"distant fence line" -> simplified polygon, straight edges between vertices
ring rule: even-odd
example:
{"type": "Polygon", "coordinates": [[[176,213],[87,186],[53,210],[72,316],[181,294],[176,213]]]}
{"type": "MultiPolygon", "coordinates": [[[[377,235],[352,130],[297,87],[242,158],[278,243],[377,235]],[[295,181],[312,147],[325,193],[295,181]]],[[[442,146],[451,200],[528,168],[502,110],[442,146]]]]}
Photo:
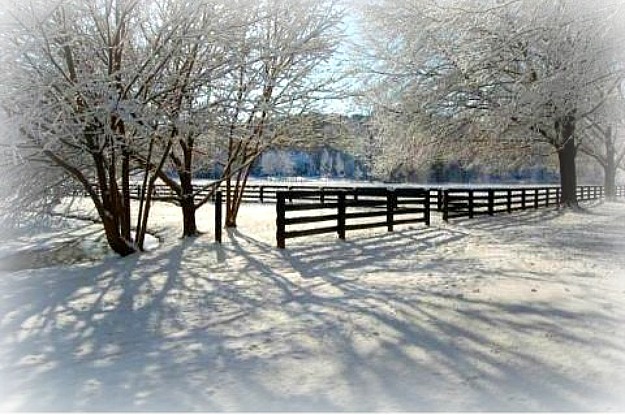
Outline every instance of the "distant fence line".
{"type": "MultiPolygon", "coordinates": [[[[488,215],[492,216],[496,213],[505,212],[510,213],[517,210],[536,209],[560,204],[561,189],[557,187],[532,187],[530,188],[489,188],[481,189],[449,188],[444,190],[442,196],[442,205],[443,220],[447,222],[453,218],[467,217],[472,218],[478,215],[488,215]]],[[[603,198],[605,194],[603,186],[577,186],[577,197],[579,201],[593,200],[603,198]]],[[[616,196],[625,196],[625,186],[616,186],[616,196]]]]}
{"type": "MultiPolygon", "coordinates": [[[[295,185],[264,185],[250,184],[244,189],[243,202],[276,203],[276,236],[278,248],[284,248],[286,239],[325,233],[336,233],[340,239],[345,239],[345,231],[386,226],[390,232],[395,224],[422,223],[429,227],[431,210],[442,212],[442,219],[447,222],[454,218],[472,218],[479,215],[492,215],[499,213],[560,205],[561,191],[560,186],[494,187],[374,187],[295,185]],[[324,226],[293,229],[293,225],[305,225],[325,222],[324,226]],[[287,212],[309,212],[306,216],[287,217],[287,212]],[[354,223],[353,219],[378,218],[375,222],[354,223]]],[[[215,240],[221,243],[222,211],[224,184],[213,195],[212,200],[215,204],[215,240]]],[[[605,197],[604,186],[577,186],[577,197],[579,201],[593,200],[605,197]]],[[[166,184],[158,184],[154,186],[153,200],[173,200],[176,196],[166,184]]],[[[141,193],[141,185],[132,183],[130,189],[132,198],[138,198],[141,193]]],[[[625,186],[616,186],[615,197],[625,197],[625,186]]],[[[207,189],[196,194],[196,200],[201,200],[209,194],[207,189]]]]}
{"type": "MultiPolygon", "coordinates": [[[[249,184],[244,189],[242,198],[244,202],[276,203],[278,192],[318,191],[321,201],[327,194],[330,198],[337,191],[357,192],[363,189],[421,189],[428,193],[430,205],[440,212],[458,213],[469,208],[468,195],[472,191],[474,202],[474,207],[481,207],[489,190],[493,192],[495,211],[512,211],[534,206],[538,203],[538,207],[559,204],[560,187],[556,185],[536,186],[523,186],[512,185],[508,187],[475,187],[401,186],[378,187],[372,186],[333,186],[311,185],[249,184]],[[511,200],[506,199],[505,209],[497,209],[501,204],[503,198],[508,198],[509,193],[511,200]],[[444,206],[446,199],[449,206],[444,206]],[[511,209],[506,206],[511,203],[511,209]]],[[[577,198],[581,201],[601,198],[605,196],[603,186],[594,186],[585,185],[577,187],[577,198]]],[[[155,184],[152,196],[153,200],[167,201],[176,199],[175,193],[166,184],[155,184]]],[[[136,199],[140,197],[142,186],[136,183],[131,183],[130,188],[131,197],[136,199]]],[[[203,200],[209,193],[209,189],[202,189],[195,194],[195,201],[203,200]]],[[[616,186],[616,197],[625,197],[625,186],[616,186]]],[[[218,190],[225,192],[225,185],[221,184],[218,190]]],[[[215,193],[210,200],[215,202],[215,193]]],[[[80,194],[87,195],[85,191],[79,191],[80,194]]],[[[474,214],[481,210],[477,209],[474,214]]]]}
{"type": "MultiPolygon", "coordinates": [[[[277,193],[283,191],[289,192],[308,191],[317,191],[324,195],[330,195],[334,192],[339,191],[350,191],[354,192],[360,189],[379,189],[379,186],[337,186],[311,185],[249,184],[244,189],[242,198],[243,202],[277,203],[277,193]]],[[[174,200],[177,196],[170,187],[165,184],[155,184],[152,197],[153,200],[167,201],[174,200]]],[[[440,207],[441,193],[439,188],[427,188],[429,195],[431,204],[440,207]]],[[[141,184],[131,183],[130,188],[130,198],[139,199],[142,188],[141,184]]],[[[195,195],[195,201],[203,200],[209,193],[208,189],[198,191],[195,195]]],[[[223,183],[217,190],[225,192],[226,187],[223,183]]],[[[424,187],[409,187],[416,189],[424,189],[424,187]]],[[[215,193],[210,201],[215,201],[215,193]]]]}

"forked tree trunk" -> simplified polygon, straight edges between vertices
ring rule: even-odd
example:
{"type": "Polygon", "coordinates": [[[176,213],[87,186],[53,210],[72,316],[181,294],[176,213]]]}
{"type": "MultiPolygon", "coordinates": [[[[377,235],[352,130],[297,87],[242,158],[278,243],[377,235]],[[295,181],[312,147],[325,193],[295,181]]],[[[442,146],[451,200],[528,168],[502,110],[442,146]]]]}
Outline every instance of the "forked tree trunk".
{"type": "MultiPolygon", "coordinates": [[[[238,173],[235,185],[229,194],[227,194],[226,201],[226,209],[225,228],[237,228],[237,220],[239,209],[243,200],[244,193],[251,170],[250,165],[249,165],[238,173]]],[[[231,177],[227,180],[230,181],[231,177]]]]}
{"type": "Polygon", "coordinates": [[[239,186],[237,183],[233,188],[232,184],[232,180],[229,176],[226,182],[226,212],[224,224],[226,228],[237,228],[237,222],[236,224],[238,209],[235,211],[236,201],[239,197],[239,186]]]}
{"type": "Polygon", "coordinates": [[[559,123],[555,123],[560,130],[560,136],[563,142],[557,151],[559,160],[559,166],[561,190],[560,206],[578,208],[577,193],[576,160],[576,148],[574,136],[575,128],[575,121],[574,117],[570,116],[565,118],[559,123]]]}
{"type": "Polygon", "coordinates": [[[109,217],[110,212],[106,212],[102,218],[106,239],[111,249],[122,257],[127,256],[136,252],[136,249],[128,243],[126,239],[121,235],[116,223],[112,218],[113,213],[109,217]]]}

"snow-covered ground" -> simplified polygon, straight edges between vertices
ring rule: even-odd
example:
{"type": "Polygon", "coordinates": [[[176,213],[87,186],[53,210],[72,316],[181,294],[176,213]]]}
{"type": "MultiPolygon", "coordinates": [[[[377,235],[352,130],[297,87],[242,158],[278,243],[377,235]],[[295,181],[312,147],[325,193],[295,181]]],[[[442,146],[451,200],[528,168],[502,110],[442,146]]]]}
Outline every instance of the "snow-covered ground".
{"type": "Polygon", "coordinates": [[[163,243],[150,252],[123,259],[110,255],[87,262],[20,270],[12,251],[21,250],[21,261],[32,249],[89,241],[96,226],[71,227],[73,234],[60,230],[4,243],[0,282],[0,410],[76,410],[329,411],[625,410],[625,202],[588,205],[588,212],[562,212],[550,209],[443,223],[436,217],[431,226],[399,226],[390,234],[383,229],[348,233],[344,243],[331,234],[290,240],[284,252],[275,248],[274,205],[244,205],[237,231],[225,233],[222,246],[212,242],[212,207],[201,208],[197,218],[206,235],[190,240],[178,240],[180,217],[177,208],[156,204],[151,227],[163,243]]]}

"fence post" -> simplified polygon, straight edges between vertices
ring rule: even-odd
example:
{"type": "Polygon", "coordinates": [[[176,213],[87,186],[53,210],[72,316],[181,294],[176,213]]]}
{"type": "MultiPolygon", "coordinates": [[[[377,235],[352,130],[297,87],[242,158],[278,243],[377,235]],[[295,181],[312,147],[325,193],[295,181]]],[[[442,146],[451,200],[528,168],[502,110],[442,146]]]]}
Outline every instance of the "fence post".
{"type": "Polygon", "coordinates": [[[338,204],[337,231],[339,239],[345,240],[346,211],[346,195],[344,191],[340,191],[338,194],[338,204]]]}
{"type": "Polygon", "coordinates": [[[442,211],[443,207],[444,193],[442,188],[438,188],[437,191],[437,211],[442,211]]]}
{"type": "Polygon", "coordinates": [[[550,188],[546,188],[546,198],[545,207],[548,207],[549,206],[550,192],[550,188]]]}
{"type": "Polygon", "coordinates": [[[387,189],[387,224],[387,228],[388,232],[392,232],[394,223],[393,222],[393,211],[395,207],[395,194],[394,190],[391,190],[387,189]]]}
{"type": "Polygon", "coordinates": [[[280,250],[285,248],[285,204],[286,196],[283,191],[276,191],[276,232],[277,246],[280,250]]]}
{"type": "Polygon", "coordinates": [[[510,213],[512,212],[512,191],[511,189],[507,189],[507,212],[510,213]]]}
{"type": "Polygon", "coordinates": [[[431,211],[430,190],[425,188],[424,193],[424,217],[425,225],[430,227],[431,211]]]}
{"type": "Polygon", "coordinates": [[[264,203],[264,187],[265,186],[261,185],[259,187],[259,193],[260,203],[264,203]]]}
{"type": "Polygon", "coordinates": [[[559,207],[560,203],[560,198],[561,190],[562,189],[558,188],[556,190],[556,203],[559,207]]]}
{"type": "Polygon", "coordinates": [[[215,234],[215,241],[222,244],[222,192],[218,190],[215,194],[215,234]]]}
{"type": "Polygon", "coordinates": [[[494,216],[494,189],[488,189],[488,215],[490,216],[494,216]]]}
{"type": "Polygon", "coordinates": [[[469,218],[473,218],[474,216],[474,192],[472,189],[468,191],[468,202],[469,218]]]}
{"type": "Polygon", "coordinates": [[[538,188],[534,188],[534,208],[537,209],[539,208],[539,190],[538,188]]]}
{"type": "Polygon", "coordinates": [[[449,220],[449,201],[448,203],[449,190],[445,189],[443,192],[442,202],[443,206],[443,216],[442,218],[444,222],[448,222],[449,220]]]}
{"type": "Polygon", "coordinates": [[[521,190],[522,194],[521,210],[525,210],[526,208],[526,189],[524,188],[521,190]]]}
{"type": "Polygon", "coordinates": [[[325,200],[325,189],[322,185],[322,187],[320,187],[320,203],[323,204],[324,204],[325,200]]]}

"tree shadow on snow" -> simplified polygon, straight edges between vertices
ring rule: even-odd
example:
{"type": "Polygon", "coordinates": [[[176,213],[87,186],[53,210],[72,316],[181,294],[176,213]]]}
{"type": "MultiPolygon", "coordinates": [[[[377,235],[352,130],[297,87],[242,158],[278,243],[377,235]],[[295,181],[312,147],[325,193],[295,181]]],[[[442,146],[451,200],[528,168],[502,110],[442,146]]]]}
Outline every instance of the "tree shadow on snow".
{"type": "MultiPolygon", "coordinates": [[[[607,354],[622,352],[615,339],[599,336],[590,339],[577,329],[580,321],[612,327],[616,319],[587,300],[587,308],[576,312],[548,302],[508,301],[485,298],[472,291],[476,280],[517,278],[519,271],[504,265],[456,255],[468,235],[460,229],[418,227],[339,241],[326,237],[293,244],[284,252],[241,231],[230,231],[221,246],[203,237],[182,241],[173,247],[127,258],[111,258],[100,264],[68,267],[48,276],[45,270],[7,274],[0,280],[2,344],[1,349],[4,408],[33,411],[44,410],[253,411],[580,410],[589,409],[577,397],[601,393],[596,386],[567,372],[543,350],[568,343],[572,359],[583,359],[585,351],[599,348],[607,354]]],[[[549,281],[549,272],[527,272],[526,278],[549,281]]]]}

